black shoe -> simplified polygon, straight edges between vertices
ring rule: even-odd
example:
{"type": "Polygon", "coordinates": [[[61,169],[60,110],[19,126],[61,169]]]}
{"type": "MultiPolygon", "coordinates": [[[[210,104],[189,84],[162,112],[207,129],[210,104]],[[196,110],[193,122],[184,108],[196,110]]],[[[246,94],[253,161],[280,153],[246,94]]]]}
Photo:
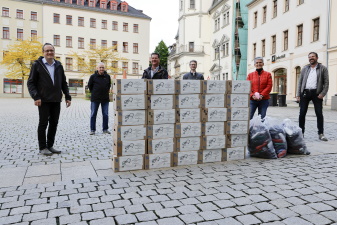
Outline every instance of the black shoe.
{"type": "Polygon", "coordinates": [[[59,154],[62,152],[55,149],[52,147],[51,147],[47,149],[54,154],[59,154]]]}
{"type": "Polygon", "coordinates": [[[53,153],[47,148],[40,150],[39,153],[47,156],[51,156],[53,153]]]}

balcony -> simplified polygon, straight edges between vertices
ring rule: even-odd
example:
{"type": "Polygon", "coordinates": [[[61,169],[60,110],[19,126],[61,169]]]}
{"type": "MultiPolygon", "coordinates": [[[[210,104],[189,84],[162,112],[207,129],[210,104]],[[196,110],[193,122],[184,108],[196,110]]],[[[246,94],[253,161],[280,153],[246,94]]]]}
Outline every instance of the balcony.
{"type": "Polygon", "coordinates": [[[181,45],[181,46],[174,48],[171,49],[170,56],[181,54],[186,54],[204,53],[204,46],[198,45],[192,45],[194,46],[188,45],[181,45]]]}

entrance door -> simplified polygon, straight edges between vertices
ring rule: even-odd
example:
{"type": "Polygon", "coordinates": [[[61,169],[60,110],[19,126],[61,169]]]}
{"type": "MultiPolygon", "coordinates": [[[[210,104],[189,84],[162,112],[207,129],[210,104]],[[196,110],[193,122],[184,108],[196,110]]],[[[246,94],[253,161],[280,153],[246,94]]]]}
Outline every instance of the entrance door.
{"type": "Polygon", "coordinates": [[[285,95],[287,91],[287,76],[286,69],[279,69],[274,72],[274,92],[278,92],[279,94],[283,94],[285,95]]]}

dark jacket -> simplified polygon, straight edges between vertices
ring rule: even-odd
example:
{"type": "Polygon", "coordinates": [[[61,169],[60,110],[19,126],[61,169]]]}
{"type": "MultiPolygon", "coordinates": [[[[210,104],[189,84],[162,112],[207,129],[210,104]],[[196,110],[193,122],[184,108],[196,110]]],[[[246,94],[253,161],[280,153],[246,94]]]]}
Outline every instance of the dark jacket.
{"type": "Polygon", "coordinates": [[[190,71],[189,73],[187,73],[183,76],[183,80],[204,80],[204,78],[202,74],[196,72],[194,76],[190,71]]]}
{"type": "MultiPolygon", "coordinates": [[[[316,69],[317,77],[317,88],[316,92],[319,96],[320,93],[323,97],[324,96],[327,94],[329,87],[329,76],[328,71],[326,67],[320,63],[319,62],[316,69]]],[[[300,97],[303,92],[305,88],[310,71],[311,70],[310,65],[306,65],[301,71],[301,74],[298,82],[297,93],[297,97],[300,97]]]]}
{"type": "Polygon", "coordinates": [[[151,77],[151,67],[149,67],[146,69],[145,69],[143,74],[142,79],[168,79],[168,73],[164,68],[159,65],[159,67],[158,71],[154,74],[152,78],[151,77]]]}
{"type": "Polygon", "coordinates": [[[62,91],[65,96],[65,100],[71,100],[71,96],[69,95],[69,91],[67,81],[66,83],[66,78],[62,64],[59,61],[55,60],[54,83],[54,85],[48,70],[42,61],[43,57],[42,56],[34,62],[31,68],[29,78],[27,82],[27,86],[30,94],[33,99],[37,100],[41,99],[42,102],[62,102],[62,91]]]}
{"type": "Polygon", "coordinates": [[[270,97],[269,93],[270,94],[272,87],[272,78],[271,73],[270,73],[266,71],[262,70],[260,76],[257,71],[255,71],[251,73],[248,74],[247,80],[250,80],[251,82],[251,90],[250,94],[251,100],[253,100],[252,96],[253,96],[256,91],[262,95],[263,95],[263,100],[269,99],[270,97]]]}
{"type": "Polygon", "coordinates": [[[106,70],[103,75],[99,75],[98,71],[95,71],[95,73],[91,75],[91,76],[88,83],[88,87],[91,93],[91,102],[109,102],[109,92],[111,85],[111,79],[110,75],[106,73],[106,70]]]}

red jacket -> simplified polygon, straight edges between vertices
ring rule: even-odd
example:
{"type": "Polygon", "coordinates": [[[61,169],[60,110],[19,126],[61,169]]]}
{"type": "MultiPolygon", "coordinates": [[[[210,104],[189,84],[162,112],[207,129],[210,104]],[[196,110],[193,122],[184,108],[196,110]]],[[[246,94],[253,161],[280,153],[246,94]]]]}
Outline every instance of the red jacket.
{"type": "Polygon", "coordinates": [[[263,100],[268,99],[270,98],[269,93],[271,92],[272,86],[272,80],[271,73],[270,73],[266,71],[262,70],[261,74],[259,75],[257,71],[255,71],[251,73],[248,74],[247,79],[251,81],[251,91],[250,96],[251,100],[253,100],[252,96],[255,92],[259,92],[262,96],[263,94],[263,100]]]}

